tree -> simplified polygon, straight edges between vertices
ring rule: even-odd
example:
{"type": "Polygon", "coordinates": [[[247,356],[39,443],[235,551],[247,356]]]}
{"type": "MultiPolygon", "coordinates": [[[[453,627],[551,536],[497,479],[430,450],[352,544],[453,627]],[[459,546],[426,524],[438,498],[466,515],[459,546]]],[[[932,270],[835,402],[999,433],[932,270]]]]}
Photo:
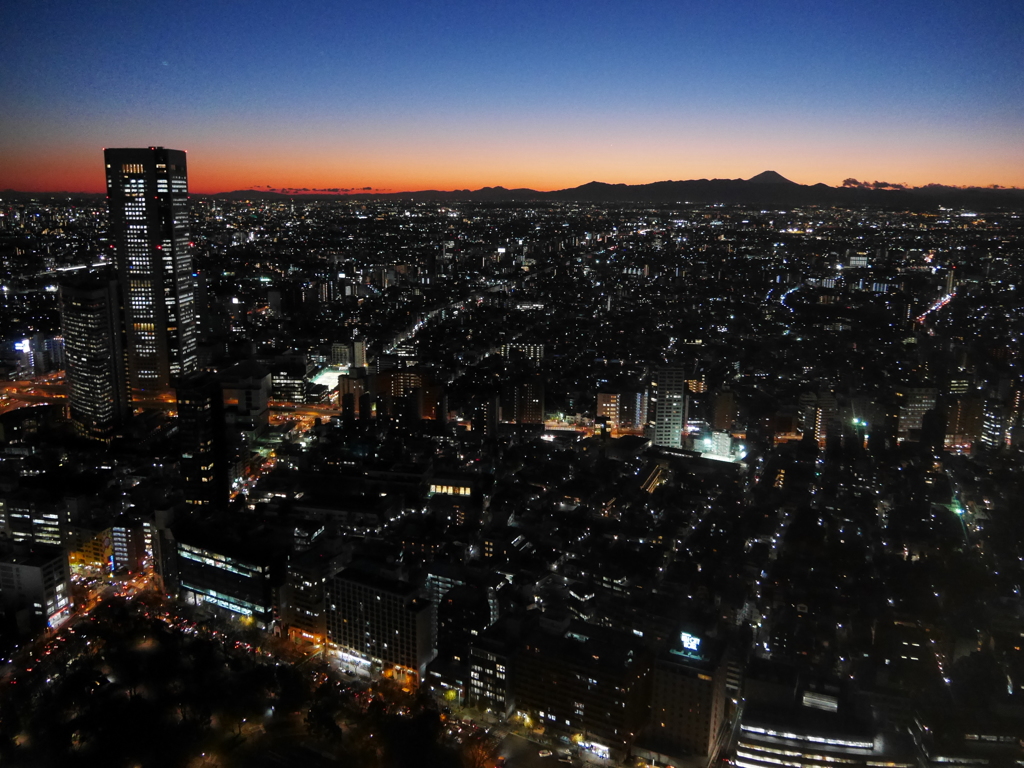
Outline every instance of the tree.
{"type": "Polygon", "coordinates": [[[481,733],[475,735],[464,742],[460,751],[460,757],[463,768],[490,768],[495,764],[497,757],[497,747],[494,741],[485,734],[481,733]]]}

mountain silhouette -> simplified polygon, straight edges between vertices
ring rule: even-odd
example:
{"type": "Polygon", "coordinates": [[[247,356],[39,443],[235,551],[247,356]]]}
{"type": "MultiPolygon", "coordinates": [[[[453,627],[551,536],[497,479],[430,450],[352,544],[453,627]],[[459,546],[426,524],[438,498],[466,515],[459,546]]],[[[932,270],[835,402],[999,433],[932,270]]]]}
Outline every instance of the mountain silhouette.
{"type": "Polygon", "coordinates": [[[796,184],[773,170],[767,170],[747,180],[748,183],[759,184],[796,184]]]}
{"type": "MultiPolygon", "coordinates": [[[[545,192],[529,189],[508,189],[500,186],[486,187],[476,190],[427,190],[390,193],[354,192],[348,195],[287,193],[267,190],[239,190],[211,195],[194,194],[195,197],[211,197],[228,200],[289,199],[314,200],[335,200],[340,197],[360,199],[403,199],[417,201],[502,203],[555,201],[618,204],[728,204],[780,208],[802,206],[872,207],[893,210],[933,211],[939,206],[963,207],[979,210],[1024,209],[1024,189],[1010,188],[955,187],[933,184],[915,188],[891,189],[875,189],[868,186],[832,187],[825,184],[804,185],[791,181],[774,170],[767,170],[748,179],[706,179],[675,181],[669,180],[633,185],[592,181],[577,187],[545,192]]],[[[36,199],[48,197],[65,197],[100,198],[103,194],[61,193],[26,193],[7,190],[2,195],[16,199],[36,199]]]]}

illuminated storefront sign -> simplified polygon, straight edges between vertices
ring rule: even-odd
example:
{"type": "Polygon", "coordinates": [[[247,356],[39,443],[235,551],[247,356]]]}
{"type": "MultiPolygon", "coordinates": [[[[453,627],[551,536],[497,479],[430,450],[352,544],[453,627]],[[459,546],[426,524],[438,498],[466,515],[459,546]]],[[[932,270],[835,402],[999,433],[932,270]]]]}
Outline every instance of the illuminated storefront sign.
{"type": "Polygon", "coordinates": [[[702,641],[700,637],[687,632],[682,632],[679,637],[680,647],[669,650],[676,655],[699,660],[702,656],[700,649],[702,641]]]}

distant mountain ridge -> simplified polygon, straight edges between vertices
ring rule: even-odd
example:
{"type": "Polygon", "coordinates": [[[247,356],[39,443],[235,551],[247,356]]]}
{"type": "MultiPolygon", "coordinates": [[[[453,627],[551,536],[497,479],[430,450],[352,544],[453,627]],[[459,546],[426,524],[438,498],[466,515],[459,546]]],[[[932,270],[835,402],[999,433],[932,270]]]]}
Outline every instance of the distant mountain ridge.
{"type": "MultiPolygon", "coordinates": [[[[547,201],[607,203],[671,204],[675,203],[752,205],[772,208],[806,206],[870,207],[900,210],[932,210],[940,206],[966,207],[984,210],[1002,208],[1024,209],[1024,189],[962,188],[934,184],[916,188],[880,189],[868,185],[833,187],[824,184],[804,185],[791,181],[772,169],[746,179],[727,179],[669,180],[636,185],[616,184],[594,181],[572,188],[545,192],[529,189],[507,189],[500,186],[447,191],[429,190],[390,193],[356,192],[349,194],[284,193],[271,190],[244,190],[197,196],[229,200],[263,199],[268,200],[305,199],[310,200],[333,200],[342,197],[356,199],[402,199],[414,201],[447,202],[463,201],[492,203],[547,201]]],[[[0,193],[0,198],[28,199],[34,197],[98,197],[98,193],[23,193],[6,190],[0,193]]]]}
{"type": "MultiPolygon", "coordinates": [[[[930,210],[941,205],[983,209],[1006,208],[1024,209],[1024,189],[961,188],[938,185],[900,189],[873,189],[866,186],[832,187],[824,184],[804,185],[792,181],[769,169],[749,179],[706,179],[677,181],[669,180],[637,185],[592,181],[573,188],[545,192],[529,189],[509,189],[499,186],[470,190],[429,190],[389,193],[355,194],[350,196],[359,199],[400,199],[435,202],[536,202],[551,201],[568,202],[666,204],[674,203],[758,205],[768,207],[818,206],[873,207],[889,209],[930,210]]],[[[280,193],[243,190],[212,196],[225,199],[278,199],[296,197],[280,193]]],[[[301,195],[305,199],[335,199],[336,195],[301,195]]]]}

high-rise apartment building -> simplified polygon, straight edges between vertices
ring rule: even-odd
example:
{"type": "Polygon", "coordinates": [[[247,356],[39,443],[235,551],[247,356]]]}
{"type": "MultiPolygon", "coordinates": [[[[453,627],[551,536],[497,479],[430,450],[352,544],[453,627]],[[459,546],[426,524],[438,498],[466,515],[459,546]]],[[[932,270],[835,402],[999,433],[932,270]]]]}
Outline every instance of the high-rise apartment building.
{"type": "Polygon", "coordinates": [[[111,237],[123,296],[130,386],[145,389],[167,389],[176,377],[197,370],[197,352],[195,306],[195,284],[188,227],[188,194],[186,156],[183,151],[151,147],[105,149],[105,160],[111,237]]]}
{"type": "Polygon", "coordinates": [[[326,625],[329,644],[347,663],[368,667],[375,671],[388,670],[388,675],[412,687],[418,687],[432,654],[431,643],[431,604],[417,596],[417,590],[412,585],[366,574],[353,569],[347,569],[327,581],[326,604],[326,625]]]}
{"type": "Polygon", "coordinates": [[[501,420],[506,423],[527,424],[543,424],[545,419],[545,391],[543,378],[538,375],[530,375],[518,381],[506,381],[501,396],[501,420]]]}
{"type": "Polygon", "coordinates": [[[597,394],[597,402],[596,413],[598,417],[606,419],[610,426],[617,426],[619,419],[620,395],[616,392],[603,392],[597,394]]]}
{"type": "Polygon", "coordinates": [[[66,280],[60,287],[60,305],[62,329],[64,337],[70,418],[78,434],[91,439],[108,441],[130,418],[131,408],[127,385],[124,343],[118,285],[113,276],[87,276],[66,280]]]}
{"type": "Polygon", "coordinates": [[[656,382],[652,382],[652,388],[656,387],[657,399],[655,409],[654,440],[655,445],[673,448],[681,448],[681,437],[685,422],[687,380],[685,371],[681,368],[670,367],[659,369],[656,382]]]}

